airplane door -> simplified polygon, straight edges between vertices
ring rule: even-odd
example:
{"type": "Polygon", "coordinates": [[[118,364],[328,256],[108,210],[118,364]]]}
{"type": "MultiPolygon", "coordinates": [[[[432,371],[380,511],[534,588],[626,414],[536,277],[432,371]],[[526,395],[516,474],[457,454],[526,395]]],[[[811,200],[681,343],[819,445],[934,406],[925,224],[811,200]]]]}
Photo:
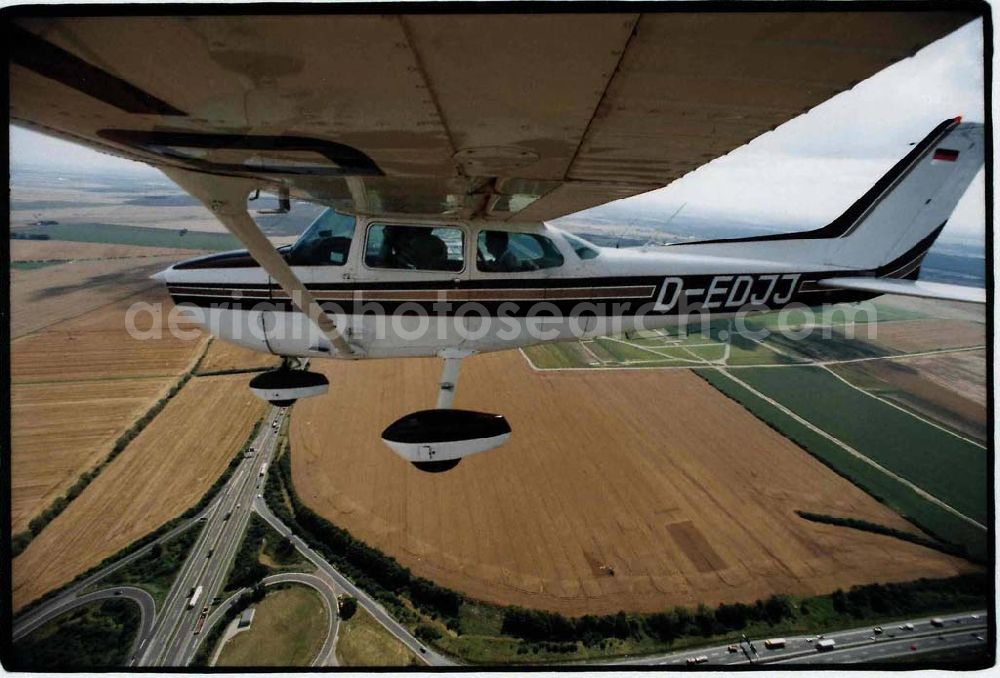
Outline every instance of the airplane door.
{"type": "Polygon", "coordinates": [[[363,315],[353,320],[360,324],[361,342],[373,356],[386,349],[397,355],[426,355],[461,343],[462,335],[446,318],[454,312],[457,291],[469,277],[469,241],[467,229],[463,224],[426,222],[409,223],[386,220],[372,220],[357,234],[364,247],[359,258],[355,282],[363,305],[363,315]]]}

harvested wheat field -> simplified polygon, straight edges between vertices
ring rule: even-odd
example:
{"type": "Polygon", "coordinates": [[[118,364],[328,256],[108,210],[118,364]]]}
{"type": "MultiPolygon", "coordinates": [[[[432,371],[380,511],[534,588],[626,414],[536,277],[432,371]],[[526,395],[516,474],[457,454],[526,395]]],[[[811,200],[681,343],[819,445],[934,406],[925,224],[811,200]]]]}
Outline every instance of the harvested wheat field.
{"type": "Polygon", "coordinates": [[[201,352],[207,339],[191,322],[177,323],[183,333],[175,336],[165,324],[173,305],[162,288],[119,300],[27,336],[13,340],[11,344],[11,377],[14,382],[65,381],[176,375],[186,371],[201,352]],[[152,305],[161,309],[157,316],[142,312],[134,316],[133,326],[141,332],[151,334],[147,339],[143,334],[132,337],[127,329],[127,321],[131,304],[152,305]]]}
{"type": "Polygon", "coordinates": [[[916,532],[912,525],[831,471],[686,370],[534,373],[516,351],[473,357],[465,363],[455,407],[505,413],[515,433],[507,446],[468,459],[446,474],[423,474],[385,448],[378,437],[383,427],[404,413],[433,406],[440,360],[320,362],[314,365],[338,385],[328,396],[301,401],[292,410],[292,464],[294,483],[303,501],[336,524],[394,556],[416,573],[481,599],[576,614],[660,610],[668,606],[753,600],[777,592],[813,595],[860,583],[947,576],[972,569],[967,562],[891,538],[802,520],[794,510],[852,516],[916,532]]]}
{"type": "Polygon", "coordinates": [[[255,351],[215,338],[210,345],[198,367],[199,373],[205,373],[225,370],[240,369],[252,369],[278,366],[281,361],[280,356],[255,351]]]}
{"type": "Polygon", "coordinates": [[[133,295],[144,290],[163,289],[163,285],[148,278],[177,260],[176,254],[159,257],[148,257],[140,259],[115,259],[72,262],[28,270],[12,270],[10,279],[11,337],[17,338],[133,295]]]}
{"type": "Polygon", "coordinates": [[[178,260],[204,253],[204,251],[107,243],[51,240],[10,240],[10,261],[38,261],[137,258],[171,256],[178,260]]]}
{"type": "Polygon", "coordinates": [[[985,407],[986,403],[986,385],[987,363],[985,349],[952,353],[938,356],[923,356],[904,359],[901,363],[919,370],[922,376],[942,386],[961,394],[985,407]]]}
{"type": "Polygon", "coordinates": [[[11,516],[13,534],[24,530],[32,518],[68,489],[82,473],[93,467],[107,456],[117,438],[156,401],[164,396],[175,377],[116,381],[12,385],[11,434],[11,516]]]}
{"type": "Polygon", "coordinates": [[[47,591],[62,584],[183,512],[198,501],[226,467],[233,455],[246,440],[254,424],[264,412],[266,405],[248,392],[244,375],[192,378],[143,432],[54,520],[12,561],[13,605],[15,611],[47,591]]]}
{"type": "Polygon", "coordinates": [[[919,320],[879,323],[876,328],[876,334],[871,338],[874,342],[886,347],[907,353],[942,349],[985,345],[985,326],[981,323],[952,320],[919,320]]]}

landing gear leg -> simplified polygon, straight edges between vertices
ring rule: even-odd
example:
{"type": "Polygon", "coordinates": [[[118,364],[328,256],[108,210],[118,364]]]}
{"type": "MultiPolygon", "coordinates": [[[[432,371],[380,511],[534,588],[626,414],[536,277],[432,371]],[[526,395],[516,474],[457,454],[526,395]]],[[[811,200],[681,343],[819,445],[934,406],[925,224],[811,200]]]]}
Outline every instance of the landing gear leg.
{"type": "Polygon", "coordinates": [[[438,387],[437,409],[450,409],[453,405],[459,374],[461,360],[472,353],[468,351],[460,351],[456,349],[445,349],[438,354],[444,361],[442,372],[438,387]]]}

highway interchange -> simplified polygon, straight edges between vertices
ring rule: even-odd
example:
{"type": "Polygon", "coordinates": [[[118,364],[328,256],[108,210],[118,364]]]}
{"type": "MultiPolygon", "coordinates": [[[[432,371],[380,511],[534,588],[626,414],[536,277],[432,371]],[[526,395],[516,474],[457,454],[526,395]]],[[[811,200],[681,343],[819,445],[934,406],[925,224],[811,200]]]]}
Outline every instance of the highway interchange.
{"type": "MultiPolygon", "coordinates": [[[[223,601],[218,599],[254,511],[278,533],[289,538],[295,548],[316,568],[316,573],[284,573],[265,578],[265,585],[293,582],[312,587],[321,595],[330,625],[321,649],[311,663],[313,667],[336,666],[335,648],[338,630],[337,595],[350,595],[384,627],[426,665],[438,667],[456,665],[453,660],[422,644],[375,600],[353,584],[289,528],[267,506],[262,496],[266,473],[275,454],[285,410],[272,407],[252,444],[254,452],[245,456],[223,488],[201,513],[139,550],[84,579],[15,621],[13,639],[20,639],[47,622],[75,607],[122,595],[138,603],[141,613],[140,628],[133,645],[129,666],[150,667],[189,666],[202,641],[236,601],[240,591],[223,601]],[[136,587],[121,586],[85,593],[102,579],[149,552],[155,543],[162,543],[200,525],[200,533],[158,612],[150,594],[136,587]],[[201,585],[202,592],[195,606],[189,607],[191,592],[201,585]]],[[[765,649],[762,638],[755,640],[753,650],[744,642],[735,653],[726,645],[600,662],[603,666],[688,665],[694,657],[708,658],[702,665],[726,666],[756,664],[839,664],[875,662],[897,656],[957,648],[984,647],[988,637],[986,612],[942,616],[944,628],[933,627],[928,618],[910,620],[913,630],[886,625],[884,634],[875,637],[870,627],[828,633],[823,637],[836,640],[836,650],[817,652],[814,638],[788,636],[784,649],[765,649]]]]}

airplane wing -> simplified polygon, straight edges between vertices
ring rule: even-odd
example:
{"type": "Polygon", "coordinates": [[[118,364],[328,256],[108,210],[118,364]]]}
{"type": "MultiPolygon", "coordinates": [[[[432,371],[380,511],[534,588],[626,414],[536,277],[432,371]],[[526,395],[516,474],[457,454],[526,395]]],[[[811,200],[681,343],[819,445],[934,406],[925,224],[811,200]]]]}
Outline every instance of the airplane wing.
{"type": "Polygon", "coordinates": [[[955,301],[986,304],[986,289],[913,280],[859,277],[841,277],[839,278],[829,278],[817,281],[817,285],[838,289],[846,289],[873,292],[880,294],[892,294],[955,301]]]}
{"type": "Polygon", "coordinates": [[[513,14],[201,15],[191,6],[192,16],[51,16],[30,16],[31,8],[7,8],[11,121],[110,153],[175,171],[249,178],[302,199],[368,214],[400,213],[527,221],[545,220],[661,187],[815,106],[974,18],[968,11],[847,11],[809,11],[513,14]]]}

